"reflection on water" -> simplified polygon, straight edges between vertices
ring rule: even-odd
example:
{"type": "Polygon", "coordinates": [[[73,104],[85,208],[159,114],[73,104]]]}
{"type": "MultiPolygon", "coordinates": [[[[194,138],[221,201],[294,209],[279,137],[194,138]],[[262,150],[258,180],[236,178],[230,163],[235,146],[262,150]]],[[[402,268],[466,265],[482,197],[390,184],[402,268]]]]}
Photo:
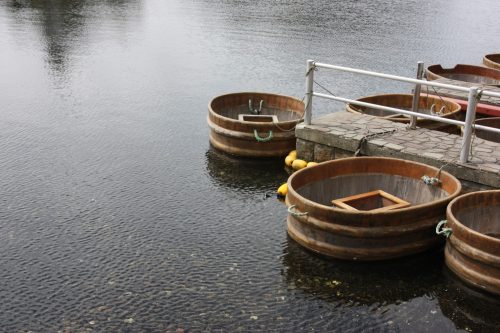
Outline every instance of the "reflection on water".
{"type": "Polygon", "coordinates": [[[44,42],[47,55],[47,60],[52,70],[58,73],[64,72],[69,53],[77,46],[82,47],[81,43],[85,43],[89,30],[95,29],[92,25],[101,20],[112,24],[115,28],[125,34],[127,18],[140,16],[140,0],[105,0],[97,2],[90,0],[75,1],[71,0],[55,0],[51,1],[39,0],[22,1],[18,0],[7,0],[6,4],[16,21],[26,21],[39,27],[40,37],[44,42]]]}
{"type": "Polygon", "coordinates": [[[369,314],[365,320],[370,321],[371,328],[388,329],[397,329],[398,323],[410,320],[418,323],[418,331],[441,332],[451,330],[453,325],[437,315],[439,311],[458,328],[469,331],[497,332],[500,327],[500,300],[493,296],[471,289],[465,285],[443,265],[443,250],[433,250],[417,255],[396,260],[374,263],[356,263],[322,257],[303,249],[290,238],[288,238],[283,257],[284,275],[289,288],[300,290],[308,294],[339,306],[354,307],[366,306],[369,314]],[[438,304],[438,309],[431,308],[421,311],[426,308],[425,302],[438,304]],[[381,311],[382,316],[372,317],[370,312],[381,311]],[[397,308],[401,310],[391,314],[390,308],[397,308]]]}
{"type": "Polygon", "coordinates": [[[443,268],[444,282],[444,286],[438,296],[439,304],[440,308],[444,315],[451,319],[455,324],[457,328],[474,332],[496,332],[500,331],[500,302],[498,297],[484,293],[469,287],[465,284],[447,268],[443,268]]]}
{"type": "Polygon", "coordinates": [[[290,238],[288,238],[287,248],[283,257],[283,264],[287,268],[285,276],[288,283],[304,291],[329,300],[340,300],[354,304],[371,305],[383,305],[398,304],[432,293],[436,284],[436,279],[440,274],[443,258],[441,250],[435,250],[407,258],[377,263],[359,263],[332,259],[315,255],[303,249],[290,238]]]}
{"type": "MultiPolygon", "coordinates": [[[[241,158],[229,155],[223,152],[217,150],[211,146],[206,153],[206,165],[208,173],[212,180],[222,189],[238,190],[250,193],[258,191],[267,190],[274,184],[268,182],[270,179],[274,179],[273,183],[277,186],[287,181],[288,175],[285,171],[282,158],[271,158],[259,159],[241,158]]],[[[275,197],[275,191],[267,194],[275,197]]]]}

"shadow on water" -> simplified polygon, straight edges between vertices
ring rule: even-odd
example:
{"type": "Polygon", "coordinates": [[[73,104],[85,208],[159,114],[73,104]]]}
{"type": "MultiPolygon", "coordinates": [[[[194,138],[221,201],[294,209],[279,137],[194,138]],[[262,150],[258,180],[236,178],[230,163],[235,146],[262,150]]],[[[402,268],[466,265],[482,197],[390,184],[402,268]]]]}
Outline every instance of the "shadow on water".
{"type": "Polygon", "coordinates": [[[97,2],[92,0],[75,1],[71,0],[57,0],[53,1],[37,0],[26,1],[10,0],[6,3],[16,22],[30,21],[27,24],[34,23],[39,26],[47,55],[47,60],[51,69],[62,74],[67,66],[68,54],[81,43],[85,41],[88,33],[98,28],[95,17],[101,15],[108,16],[109,20],[115,23],[121,22],[122,26],[126,21],[127,17],[137,16],[140,0],[106,0],[97,2]]]}
{"type": "Polygon", "coordinates": [[[242,190],[250,192],[255,191],[269,191],[279,184],[286,182],[288,175],[284,169],[283,158],[269,158],[261,159],[236,157],[217,150],[211,146],[205,154],[207,171],[214,184],[221,188],[235,190],[242,190]]]}
{"type": "Polygon", "coordinates": [[[500,332],[500,299],[494,296],[472,288],[464,283],[452,272],[447,267],[443,266],[444,286],[437,295],[439,305],[443,314],[454,322],[457,328],[475,332],[500,332]]]}
{"type": "MultiPolygon", "coordinates": [[[[442,248],[433,249],[421,254],[395,260],[380,262],[351,262],[324,257],[304,249],[288,236],[282,259],[285,270],[284,274],[287,285],[292,289],[297,289],[329,302],[341,302],[349,306],[363,305],[367,306],[382,307],[404,303],[420,297],[435,299],[444,316],[452,321],[456,328],[476,332],[497,332],[500,327],[500,299],[470,288],[460,281],[444,264],[444,256],[442,248]]],[[[431,331],[436,328],[430,324],[431,331]]]]}
{"type": "Polygon", "coordinates": [[[284,252],[283,263],[286,268],[285,276],[287,283],[305,292],[313,294],[326,300],[342,300],[357,304],[367,305],[382,304],[397,304],[432,292],[439,281],[443,254],[441,249],[434,249],[422,254],[395,260],[379,262],[353,262],[324,257],[304,249],[289,237],[284,252]]]}

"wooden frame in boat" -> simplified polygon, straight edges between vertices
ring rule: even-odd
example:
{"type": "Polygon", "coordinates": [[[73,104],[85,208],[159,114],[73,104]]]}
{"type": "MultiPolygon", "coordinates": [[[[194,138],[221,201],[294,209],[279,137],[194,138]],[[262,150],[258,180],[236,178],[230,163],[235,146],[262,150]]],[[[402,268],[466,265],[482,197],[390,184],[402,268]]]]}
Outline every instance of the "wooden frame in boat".
{"type": "Polygon", "coordinates": [[[278,123],[278,119],[276,115],[265,115],[245,114],[239,114],[238,116],[238,120],[240,121],[255,122],[259,122],[278,123]]]}
{"type": "Polygon", "coordinates": [[[372,212],[380,212],[407,207],[411,205],[410,203],[386,192],[382,190],[374,190],[376,191],[367,192],[339,199],[331,200],[332,204],[339,208],[341,208],[349,210],[360,211],[360,210],[372,212]],[[366,204],[369,200],[368,205],[373,205],[378,198],[380,198],[380,202],[382,207],[371,209],[360,209],[359,202],[361,205],[366,204]]]}

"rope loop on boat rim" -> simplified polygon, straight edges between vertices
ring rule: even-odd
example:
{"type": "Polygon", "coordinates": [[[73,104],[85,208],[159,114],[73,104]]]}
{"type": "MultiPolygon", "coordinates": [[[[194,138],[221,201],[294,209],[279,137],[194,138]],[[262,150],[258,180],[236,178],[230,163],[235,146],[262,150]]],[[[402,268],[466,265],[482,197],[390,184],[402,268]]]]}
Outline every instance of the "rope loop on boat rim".
{"type": "Polygon", "coordinates": [[[261,142],[267,142],[272,140],[273,138],[273,134],[272,130],[270,130],[268,136],[264,138],[259,136],[257,129],[254,129],[254,134],[256,141],[261,142]]]}
{"type": "Polygon", "coordinates": [[[448,221],[447,220],[443,220],[439,222],[436,227],[436,234],[439,235],[443,235],[447,238],[449,238],[450,237],[452,233],[452,229],[447,227],[443,227],[447,224],[448,221]]]}
{"type": "Polygon", "coordinates": [[[422,181],[427,185],[437,186],[441,184],[441,180],[438,178],[434,177],[430,177],[426,175],[425,175],[421,177],[422,181]]]}
{"type": "Polygon", "coordinates": [[[296,205],[292,205],[288,207],[288,213],[295,217],[300,217],[308,215],[308,212],[300,212],[300,213],[293,210],[296,208],[296,205]]]}
{"type": "Polygon", "coordinates": [[[264,101],[265,100],[260,100],[259,104],[259,108],[258,109],[254,109],[253,106],[253,101],[250,97],[248,104],[248,109],[251,114],[257,114],[257,115],[261,114],[264,101]]]}

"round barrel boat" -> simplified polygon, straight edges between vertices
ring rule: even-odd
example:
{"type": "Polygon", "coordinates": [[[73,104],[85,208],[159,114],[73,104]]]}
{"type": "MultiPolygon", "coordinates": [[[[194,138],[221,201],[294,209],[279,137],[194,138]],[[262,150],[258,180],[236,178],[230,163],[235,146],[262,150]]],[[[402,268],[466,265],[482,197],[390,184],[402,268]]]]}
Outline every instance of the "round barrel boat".
{"type": "Polygon", "coordinates": [[[500,53],[496,53],[498,54],[491,54],[485,55],[483,59],[483,63],[485,66],[499,70],[500,70],[500,53]]]}
{"type": "Polygon", "coordinates": [[[458,277],[471,286],[487,291],[500,296],[500,190],[492,190],[490,191],[472,192],[461,196],[453,200],[447,208],[447,227],[444,231],[450,233],[445,248],[445,263],[458,277]]]}
{"type": "Polygon", "coordinates": [[[452,68],[444,68],[440,65],[435,65],[429,66],[426,70],[426,76],[427,80],[434,80],[442,78],[479,84],[498,86],[500,85],[500,70],[479,66],[459,64],[452,68]]]}
{"type": "Polygon", "coordinates": [[[433,167],[418,163],[399,159],[376,157],[356,157],[329,161],[294,173],[288,180],[288,193],[285,200],[288,207],[287,227],[290,237],[306,248],[324,255],[342,259],[367,261],[391,259],[425,251],[441,243],[434,230],[437,221],[444,218],[447,204],[461,192],[461,183],[450,174],[433,167]]]}
{"type": "Polygon", "coordinates": [[[253,92],[245,92],[222,95],[215,98],[208,105],[208,122],[210,129],[210,141],[213,146],[218,149],[234,155],[253,157],[269,157],[284,156],[291,150],[295,149],[295,134],[294,130],[297,123],[302,120],[304,113],[304,103],[300,100],[292,97],[274,94],[253,92]]]}
{"type": "MultiPolygon", "coordinates": [[[[500,143],[500,134],[487,131],[478,129],[475,129],[475,135],[479,138],[486,140],[495,142],[500,143]]],[[[478,119],[475,122],[476,125],[482,125],[492,127],[499,129],[500,129],[500,117],[494,117],[490,118],[486,118],[478,119]]]]}
{"type": "MultiPolygon", "coordinates": [[[[418,112],[425,114],[431,114],[445,118],[460,119],[461,108],[459,104],[452,101],[447,101],[436,97],[426,96],[420,96],[418,108],[418,112]]],[[[412,111],[413,95],[409,94],[384,94],[369,96],[357,99],[358,101],[407,110],[412,111]]],[[[366,114],[383,118],[396,122],[403,123],[409,123],[411,118],[407,116],[373,108],[351,104],[347,104],[346,109],[349,112],[366,114]]],[[[448,128],[450,125],[421,118],[417,118],[417,126],[436,130],[448,128]]]]}

